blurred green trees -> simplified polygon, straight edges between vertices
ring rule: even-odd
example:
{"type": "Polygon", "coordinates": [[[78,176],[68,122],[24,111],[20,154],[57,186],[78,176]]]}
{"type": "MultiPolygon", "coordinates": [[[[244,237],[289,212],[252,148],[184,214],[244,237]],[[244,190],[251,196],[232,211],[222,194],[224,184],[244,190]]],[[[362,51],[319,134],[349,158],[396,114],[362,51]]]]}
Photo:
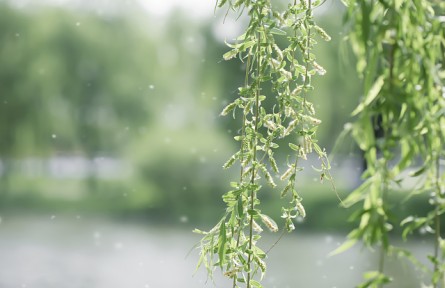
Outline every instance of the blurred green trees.
{"type": "MultiPolygon", "coordinates": [[[[74,209],[103,209],[115,211],[140,211],[174,219],[184,215],[196,218],[206,218],[205,213],[214,210],[230,176],[219,169],[234,149],[230,136],[235,134],[234,122],[217,116],[222,108],[236,96],[236,89],[242,81],[244,72],[239,64],[221,61],[226,47],[216,36],[214,27],[205,20],[197,21],[178,11],[163,19],[148,15],[135,8],[122,7],[117,14],[46,7],[17,9],[3,3],[0,8],[0,156],[2,167],[0,187],[1,202],[23,205],[31,198],[38,202],[53,203],[49,207],[70,207],[74,209]],[[89,163],[83,178],[57,177],[48,172],[43,172],[36,177],[23,174],[23,161],[36,158],[44,162],[59,157],[79,157],[89,163]],[[102,178],[95,162],[102,157],[120,160],[119,172],[102,178]],[[167,205],[174,211],[166,211],[167,205]]],[[[317,52],[329,72],[317,85],[324,102],[329,101],[335,109],[327,109],[328,105],[319,105],[320,115],[325,124],[320,132],[321,145],[331,149],[349,114],[356,103],[358,87],[351,79],[356,79],[352,65],[345,65],[339,53],[341,19],[325,13],[318,16],[333,38],[332,43],[319,45],[321,51],[317,52]],[[337,85],[348,79],[346,85],[337,85]]],[[[323,100],[314,94],[315,105],[323,100]]],[[[44,164],[39,169],[47,171],[44,164]]]]}
{"type": "MultiPolygon", "coordinates": [[[[5,186],[18,160],[33,157],[49,158],[61,155],[79,155],[89,159],[105,155],[119,155],[128,142],[135,137],[137,129],[132,128],[147,126],[151,114],[146,96],[150,89],[147,81],[153,73],[150,65],[154,60],[150,51],[154,49],[144,32],[136,29],[126,20],[120,17],[99,18],[89,14],[71,12],[53,8],[49,8],[35,11],[14,9],[5,4],[0,4],[0,36],[1,40],[0,55],[1,66],[0,71],[0,153],[3,167],[2,180],[2,195],[15,188],[5,186]]],[[[89,169],[87,179],[91,189],[95,189],[95,169],[89,169]]]]}

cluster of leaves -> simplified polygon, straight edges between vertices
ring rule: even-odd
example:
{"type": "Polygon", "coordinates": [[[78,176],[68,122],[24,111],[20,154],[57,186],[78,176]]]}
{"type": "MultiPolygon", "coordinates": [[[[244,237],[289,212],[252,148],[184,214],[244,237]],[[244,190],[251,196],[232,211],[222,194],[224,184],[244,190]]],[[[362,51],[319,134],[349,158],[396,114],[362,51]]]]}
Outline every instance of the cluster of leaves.
{"type": "Polygon", "coordinates": [[[204,264],[211,276],[215,266],[220,266],[226,276],[233,279],[233,287],[262,287],[260,282],[266,270],[266,253],[257,246],[264,226],[274,233],[280,229],[271,217],[262,213],[259,207],[260,201],[257,196],[261,189],[261,177],[273,188],[282,187],[281,197],[289,198],[289,204],[282,208],[282,217],[284,221],[284,231],[291,231],[295,229],[293,221],[296,217],[305,217],[306,213],[302,204],[302,198],[297,191],[295,181],[298,171],[303,170],[298,165],[298,159],[307,159],[307,155],[314,150],[321,160],[320,174],[322,179],[331,179],[329,172],[330,166],[325,151],[320,148],[315,137],[317,128],[321,121],[316,118],[313,104],[306,99],[307,94],[315,88],[311,86],[311,77],[317,74],[322,75],[327,71],[315,61],[315,55],[311,52],[317,39],[330,40],[326,32],[314,22],[313,11],[322,1],[293,0],[283,11],[273,8],[270,0],[251,1],[247,0],[222,0],[217,3],[219,8],[225,5],[242,15],[246,10],[250,20],[245,32],[236,39],[235,43],[226,44],[232,49],[223,55],[224,60],[228,60],[236,57],[245,64],[245,83],[239,90],[239,97],[224,108],[221,114],[226,115],[232,113],[234,117],[242,118],[240,134],[234,138],[240,143],[240,149],[223,166],[227,169],[236,163],[240,165],[240,180],[231,184],[232,190],[223,195],[223,199],[227,206],[225,214],[215,227],[208,232],[194,230],[204,235],[200,243],[201,255],[198,265],[204,264]],[[278,139],[284,139],[288,145],[287,169],[281,173],[274,155],[278,139]],[[285,185],[278,185],[274,182],[279,178],[285,185]],[[265,106],[266,102],[274,105],[265,106]]]}
{"type": "Polygon", "coordinates": [[[350,24],[349,40],[358,59],[357,70],[363,78],[363,88],[364,96],[352,115],[357,117],[350,129],[355,140],[364,153],[368,169],[362,174],[365,180],[361,186],[348,196],[344,203],[348,207],[360,202],[364,205],[352,217],[361,223],[348,236],[348,240],[338,251],[342,251],[361,239],[368,246],[380,246],[382,250],[379,268],[367,281],[366,287],[380,285],[390,280],[383,273],[383,259],[387,253],[396,250],[405,255],[410,255],[409,251],[400,251],[389,244],[389,232],[393,225],[390,212],[390,203],[386,200],[389,192],[400,188],[408,170],[412,173],[407,177],[418,177],[417,186],[401,188],[412,190],[411,195],[426,193],[430,196],[431,212],[425,216],[410,215],[401,223],[404,227],[403,237],[421,227],[435,234],[437,244],[434,255],[430,258],[434,264],[433,285],[437,285],[439,278],[443,277],[445,265],[440,255],[438,247],[445,248],[439,229],[440,216],[445,212],[445,174],[440,175],[440,162],[445,156],[445,31],[445,4],[441,1],[379,1],[368,0],[364,1],[344,1],[348,8],[346,19],[350,24]]]}

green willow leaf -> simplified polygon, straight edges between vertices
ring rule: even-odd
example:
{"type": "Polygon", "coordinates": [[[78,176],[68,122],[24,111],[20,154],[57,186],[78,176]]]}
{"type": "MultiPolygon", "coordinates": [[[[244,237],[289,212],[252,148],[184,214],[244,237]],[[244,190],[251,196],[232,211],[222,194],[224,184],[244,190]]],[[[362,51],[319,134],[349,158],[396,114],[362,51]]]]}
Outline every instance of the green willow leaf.
{"type": "Polygon", "coordinates": [[[226,226],[225,221],[222,221],[220,228],[220,231],[218,241],[218,248],[219,264],[221,268],[225,265],[226,242],[227,240],[226,230],[226,226]]]}
{"type": "Polygon", "coordinates": [[[223,59],[227,61],[228,60],[232,59],[232,58],[236,57],[236,55],[240,52],[236,49],[232,49],[234,50],[231,50],[227,52],[223,55],[223,59]]]}
{"type": "Polygon", "coordinates": [[[385,77],[381,76],[377,78],[369,92],[365,98],[362,103],[360,103],[356,109],[350,114],[354,116],[358,114],[363,111],[364,108],[372,103],[378,95],[382,88],[384,83],[384,78],[385,77]]]}
{"type": "Polygon", "coordinates": [[[356,244],[357,243],[357,239],[349,239],[346,241],[340,246],[333,251],[328,254],[329,257],[337,255],[342,253],[346,251],[356,244]]]}

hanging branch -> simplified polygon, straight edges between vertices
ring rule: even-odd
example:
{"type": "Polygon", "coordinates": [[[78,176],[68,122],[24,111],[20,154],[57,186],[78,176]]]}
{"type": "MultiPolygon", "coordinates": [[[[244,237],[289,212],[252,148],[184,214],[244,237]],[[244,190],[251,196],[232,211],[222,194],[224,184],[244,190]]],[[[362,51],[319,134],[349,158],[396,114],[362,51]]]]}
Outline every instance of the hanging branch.
{"type": "Polygon", "coordinates": [[[437,1],[343,1],[348,7],[347,18],[352,24],[348,38],[358,59],[357,70],[363,81],[363,98],[352,114],[356,117],[353,127],[352,134],[359,147],[363,150],[367,164],[367,170],[363,173],[364,183],[350,194],[344,202],[348,207],[362,202],[362,207],[354,215],[359,224],[348,236],[348,240],[336,252],[342,252],[361,239],[366,246],[381,246],[381,252],[377,271],[365,273],[365,282],[360,287],[379,287],[391,280],[384,273],[384,257],[394,251],[413,259],[411,253],[392,246],[389,242],[389,234],[395,222],[390,223],[389,211],[393,203],[389,203],[387,196],[392,191],[399,189],[406,171],[420,165],[416,159],[421,159],[420,169],[410,174],[414,177],[424,177],[421,186],[401,189],[413,190],[412,194],[429,193],[433,204],[431,212],[425,217],[408,216],[401,224],[405,226],[403,237],[419,227],[432,227],[436,237],[435,252],[431,258],[434,265],[432,282],[436,285],[443,276],[444,263],[438,248],[442,242],[440,234],[440,216],[444,211],[444,177],[437,174],[439,170],[437,164],[444,156],[444,115],[445,101],[443,96],[444,86],[443,59],[444,27],[443,18],[445,7],[437,1]]]}
{"type": "Polygon", "coordinates": [[[262,287],[260,283],[266,271],[266,253],[256,245],[265,226],[272,232],[277,232],[279,227],[275,220],[261,211],[258,193],[263,193],[262,184],[266,183],[273,189],[277,187],[277,178],[284,182],[281,197],[288,198],[288,203],[281,211],[285,229],[290,232],[295,229],[294,221],[296,217],[306,217],[301,195],[297,191],[296,179],[298,172],[302,170],[298,165],[299,159],[306,160],[308,155],[314,151],[321,160],[320,174],[322,179],[332,180],[329,173],[330,165],[325,151],[318,146],[316,138],[316,131],[321,122],[316,116],[313,105],[307,98],[314,89],[311,79],[315,74],[323,75],[327,72],[315,60],[315,56],[312,51],[318,37],[329,42],[330,38],[322,28],[316,25],[313,16],[313,9],[320,5],[320,1],[305,0],[293,1],[282,11],[274,9],[270,0],[240,0],[236,1],[222,0],[217,2],[217,7],[227,6],[241,15],[245,11],[249,20],[249,24],[244,33],[232,43],[226,43],[232,49],[222,56],[226,61],[237,57],[246,65],[245,84],[239,88],[239,97],[225,107],[221,113],[223,116],[231,114],[236,118],[240,118],[241,133],[234,138],[240,143],[240,149],[222,166],[226,169],[236,164],[240,166],[239,182],[231,182],[232,190],[223,195],[223,200],[226,204],[226,212],[219,222],[208,232],[194,229],[203,236],[200,245],[200,259],[197,266],[204,265],[212,278],[213,266],[219,266],[227,277],[233,279],[232,287],[262,287]],[[279,173],[279,165],[274,156],[278,146],[277,139],[287,139],[288,147],[281,147],[291,161],[283,174],[279,173]]]}

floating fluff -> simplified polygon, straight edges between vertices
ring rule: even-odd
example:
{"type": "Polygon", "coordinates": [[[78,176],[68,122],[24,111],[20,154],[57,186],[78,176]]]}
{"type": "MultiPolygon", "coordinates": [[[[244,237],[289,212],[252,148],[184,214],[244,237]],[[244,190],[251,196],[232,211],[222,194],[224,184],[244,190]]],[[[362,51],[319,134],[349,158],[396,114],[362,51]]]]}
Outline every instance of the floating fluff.
{"type": "Polygon", "coordinates": [[[278,227],[274,220],[272,220],[269,216],[262,214],[260,215],[261,219],[265,226],[272,232],[276,232],[278,231],[278,227]]]}

